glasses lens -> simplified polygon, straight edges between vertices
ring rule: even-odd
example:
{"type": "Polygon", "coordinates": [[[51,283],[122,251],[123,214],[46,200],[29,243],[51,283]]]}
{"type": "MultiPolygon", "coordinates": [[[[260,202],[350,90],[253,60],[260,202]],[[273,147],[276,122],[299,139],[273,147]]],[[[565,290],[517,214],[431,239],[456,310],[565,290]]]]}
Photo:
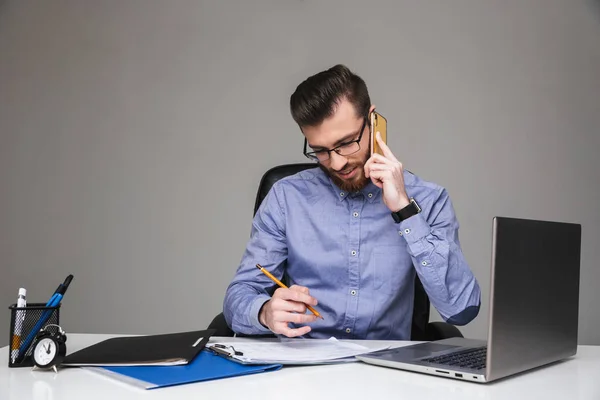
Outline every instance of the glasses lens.
{"type": "Polygon", "coordinates": [[[336,150],[337,153],[343,156],[354,154],[360,150],[360,146],[358,142],[352,142],[348,144],[343,146],[338,147],[336,150]]]}
{"type": "Polygon", "coordinates": [[[330,156],[328,151],[324,151],[322,152],[317,152],[315,153],[316,157],[317,160],[321,162],[328,160],[330,156]]]}
{"type": "MultiPolygon", "coordinates": [[[[314,161],[320,161],[321,159],[315,152],[311,152],[309,153],[305,153],[305,156],[310,159],[314,161]]],[[[327,157],[327,155],[324,156],[327,157]]]]}

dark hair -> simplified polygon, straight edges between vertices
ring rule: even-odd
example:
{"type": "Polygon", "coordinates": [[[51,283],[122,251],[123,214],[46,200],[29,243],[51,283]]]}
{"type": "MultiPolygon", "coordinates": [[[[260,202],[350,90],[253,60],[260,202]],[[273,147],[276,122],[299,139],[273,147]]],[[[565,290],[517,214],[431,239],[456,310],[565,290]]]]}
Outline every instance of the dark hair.
{"type": "Polygon", "coordinates": [[[340,64],[309,77],[298,86],[290,98],[290,108],[293,119],[300,127],[320,125],[326,118],[331,117],[340,101],[345,98],[353,105],[358,116],[366,116],[371,105],[367,87],[363,79],[352,72],[346,66],[340,64]]]}

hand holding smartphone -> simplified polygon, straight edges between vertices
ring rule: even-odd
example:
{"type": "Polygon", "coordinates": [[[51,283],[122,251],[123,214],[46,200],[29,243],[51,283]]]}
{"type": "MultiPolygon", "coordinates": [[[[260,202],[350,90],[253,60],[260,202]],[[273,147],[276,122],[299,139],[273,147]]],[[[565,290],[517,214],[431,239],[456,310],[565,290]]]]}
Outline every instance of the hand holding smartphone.
{"type": "Polygon", "coordinates": [[[371,132],[370,139],[370,149],[371,157],[375,152],[383,156],[383,152],[377,142],[376,137],[376,133],[379,132],[383,141],[383,142],[387,144],[387,121],[382,115],[375,111],[373,111],[370,115],[371,132]]]}

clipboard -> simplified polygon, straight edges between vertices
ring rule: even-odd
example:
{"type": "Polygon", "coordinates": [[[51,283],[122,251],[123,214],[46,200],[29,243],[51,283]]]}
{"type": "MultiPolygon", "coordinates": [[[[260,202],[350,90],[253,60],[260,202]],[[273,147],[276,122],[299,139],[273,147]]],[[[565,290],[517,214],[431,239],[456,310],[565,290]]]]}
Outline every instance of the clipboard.
{"type": "Polygon", "coordinates": [[[245,365],[281,364],[286,365],[308,365],[329,364],[359,361],[355,356],[389,348],[389,345],[370,348],[355,343],[340,341],[333,337],[329,339],[281,339],[277,341],[253,341],[235,342],[207,343],[206,349],[226,359],[245,365]]]}

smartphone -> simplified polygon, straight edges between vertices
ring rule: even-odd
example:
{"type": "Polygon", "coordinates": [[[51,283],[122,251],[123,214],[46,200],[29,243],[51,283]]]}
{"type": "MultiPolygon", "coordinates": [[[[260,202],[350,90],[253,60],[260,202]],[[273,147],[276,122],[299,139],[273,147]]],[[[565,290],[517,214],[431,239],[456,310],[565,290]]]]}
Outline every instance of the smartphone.
{"type": "Polygon", "coordinates": [[[380,147],[376,140],[376,133],[379,131],[383,142],[387,144],[387,120],[380,114],[374,111],[370,114],[371,132],[371,139],[370,143],[371,155],[377,153],[383,155],[383,152],[380,147]]]}

